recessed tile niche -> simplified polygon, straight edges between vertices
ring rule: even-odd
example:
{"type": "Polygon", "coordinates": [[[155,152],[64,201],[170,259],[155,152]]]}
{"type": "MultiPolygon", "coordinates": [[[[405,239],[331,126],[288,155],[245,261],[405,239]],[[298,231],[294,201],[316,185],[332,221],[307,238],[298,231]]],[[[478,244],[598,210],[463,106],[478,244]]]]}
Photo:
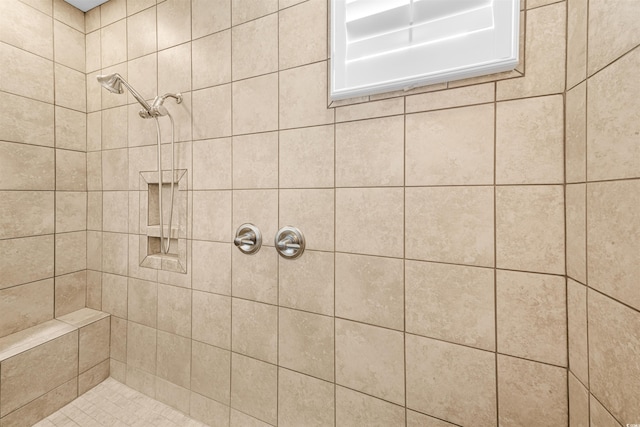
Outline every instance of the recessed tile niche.
{"type": "Polygon", "coordinates": [[[140,171],[140,187],[142,191],[140,197],[140,265],[144,267],[182,273],[186,273],[187,235],[187,203],[188,199],[187,184],[187,169],[174,170],[173,178],[170,171],[163,171],[162,179],[163,233],[164,237],[170,236],[170,244],[168,253],[162,253],[161,247],[160,218],[159,206],[160,205],[158,171],[140,171]],[[171,214],[171,181],[172,177],[174,186],[173,209],[171,225],[169,230],[169,218],[171,214]]]}

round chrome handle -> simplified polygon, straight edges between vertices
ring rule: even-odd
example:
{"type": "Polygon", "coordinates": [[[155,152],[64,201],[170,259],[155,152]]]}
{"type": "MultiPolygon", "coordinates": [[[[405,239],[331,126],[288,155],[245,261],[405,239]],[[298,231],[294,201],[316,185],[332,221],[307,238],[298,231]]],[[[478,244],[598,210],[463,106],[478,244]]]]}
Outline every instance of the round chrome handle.
{"type": "Polygon", "coordinates": [[[294,227],[287,226],[280,229],[277,233],[274,241],[276,250],[283,258],[290,259],[295,259],[299,257],[303,254],[305,247],[305,238],[301,231],[294,227]]]}
{"type": "Polygon", "coordinates": [[[258,228],[252,224],[247,223],[242,225],[237,229],[234,241],[235,246],[242,252],[249,255],[255,254],[260,249],[262,242],[262,235],[258,228]]]}

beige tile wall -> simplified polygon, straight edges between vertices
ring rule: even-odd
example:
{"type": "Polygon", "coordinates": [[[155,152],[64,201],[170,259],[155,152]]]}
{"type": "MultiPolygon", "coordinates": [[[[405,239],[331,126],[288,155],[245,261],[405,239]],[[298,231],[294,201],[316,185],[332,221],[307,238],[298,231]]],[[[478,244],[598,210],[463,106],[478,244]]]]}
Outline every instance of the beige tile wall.
{"type": "Polygon", "coordinates": [[[0,50],[11,78],[0,80],[0,88],[19,110],[40,113],[0,115],[1,188],[23,202],[1,205],[7,220],[0,246],[4,256],[0,288],[32,295],[34,285],[54,287],[56,295],[72,295],[54,306],[56,313],[78,303],[78,272],[88,268],[85,284],[89,306],[112,312],[111,375],[212,425],[298,425],[312,419],[316,425],[573,425],[640,422],[637,354],[640,349],[640,246],[639,84],[633,73],[640,63],[638,3],[625,0],[614,6],[606,0],[527,1],[523,13],[524,77],[469,81],[359,100],[358,104],[327,108],[327,2],[323,0],[174,0],[154,1],[112,0],[83,17],[60,1],[14,2],[2,18],[0,50]],[[168,106],[176,118],[178,165],[188,170],[190,210],[188,274],[160,272],[138,266],[139,171],[155,168],[154,127],[138,118],[134,98],[105,93],[94,81],[95,74],[118,71],[148,98],[167,91],[183,91],[185,102],[168,106]],[[271,245],[276,228],[298,225],[308,237],[308,252],[297,261],[280,260],[271,245]],[[265,247],[253,258],[241,254],[230,244],[234,230],[242,222],[254,222],[265,232],[265,247]],[[15,20],[31,15],[21,32],[15,30],[15,20]],[[73,44],[86,53],[61,51],[73,44]]]}
{"type": "Polygon", "coordinates": [[[83,14],[61,0],[35,2],[8,0],[2,2],[0,17],[0,49],[2,53],[0,92],[4,99],[0,114],[0,337],[4,336],[85,307],[86,297],[87,188],[86,147],[85,34],[83,14]]]}

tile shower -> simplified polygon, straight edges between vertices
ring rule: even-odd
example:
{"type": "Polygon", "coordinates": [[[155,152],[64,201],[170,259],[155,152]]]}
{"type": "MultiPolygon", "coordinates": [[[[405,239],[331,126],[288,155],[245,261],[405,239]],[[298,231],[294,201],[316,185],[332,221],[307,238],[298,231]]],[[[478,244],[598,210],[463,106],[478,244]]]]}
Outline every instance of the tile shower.
{"type": "MultiPolygon", "coordinates": [[[[327,0],[112,0],[84,14],[61,0],[2,0],[0,7],[0,235],[0,357],[13,336],[84,310],[110,317],[108,351],[82,383],[79,358],[68,357],[72,369],[66,388],[45,389],[21,409],[2,405],[13,398],[11,358],[0,360],[0,427],[22,425],[35,414],[43,418],[108,376],[211,426],[448,426],[619,426],[640,422],[640,79],[640,3],[630,0],[522,0],[522,62],[515,72],[328,104],[328,4],[327,0]],[[176,122],[176,169],[186,170],[186,273],[141,267],[147,236],[140,227],[146,193],[140,172],[156,170],[155,124],[139,118],[135,98],[102,91],[95,76],[118,72],[149,100],[162,93],[182,91],[184,102],[168,106],[176,122]],[[272,242],[277,230],[286,224],[300,228],[308,239],[305,254],[297,260],[279,259],[272,242]],[[231,243],[237,226],[254,222],[265,236],[262,249],[252,257],[241,253],[231,243]]],[[[162,164],[170,163],[169,128],[163,123],[162,164]]]]}

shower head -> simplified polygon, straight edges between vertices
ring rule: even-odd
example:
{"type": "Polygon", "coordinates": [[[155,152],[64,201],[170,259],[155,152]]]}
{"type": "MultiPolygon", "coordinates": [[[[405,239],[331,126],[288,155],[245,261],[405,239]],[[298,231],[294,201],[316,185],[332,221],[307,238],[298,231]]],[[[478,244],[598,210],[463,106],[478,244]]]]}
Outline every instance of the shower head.
{"type": "Polygon", "coordinates": [[[116,73],[112,73],[114,74],[102,75],[97,76],[97,80],[104,88],[113,93],[122,94],[124,91],[122,87],[122,79],[120,75],[116,73]]]}
{"type": "Polygon", "coordinates": [[[124,85],[134,97],[144,108],[144,110],[140,111],[140,116],[144,118],[152,117],[151,113],[151,107],[133,87],[132,87],[117,73],[112,73],[114,74],[102,75],[97,76],[97,80],[104,88],[113,93],[120,94],[124,93],[122,86],[124,85]]]}

